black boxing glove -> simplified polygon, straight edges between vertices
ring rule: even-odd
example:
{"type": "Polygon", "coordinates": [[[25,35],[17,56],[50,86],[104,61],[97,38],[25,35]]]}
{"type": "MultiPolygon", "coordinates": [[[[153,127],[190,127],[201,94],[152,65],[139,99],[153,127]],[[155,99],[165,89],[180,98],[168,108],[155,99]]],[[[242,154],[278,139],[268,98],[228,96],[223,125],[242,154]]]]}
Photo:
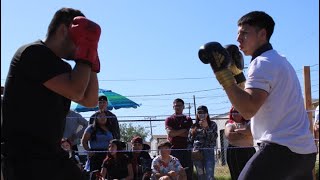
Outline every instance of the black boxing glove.
{"type": "Polygon", "coordinates": [[[244,63],[243,56],[239,49],[236,45],[232,44],[228,44],[230,45],[226,45],[225,48],[229,54],[231,58],[231,61],[229,69],[230,69],[233,74],[235,79],[237,83],[238,84],[242,83],[246,81],[246,79],[244,75],[242,70],[244,69],[244,63]]]}
{"type": "Polygon", "coordinates": [[[225,48],[221,46],[221,44],[217,42],[210,42],[200,47],[200,48],[198,52],[199,59],[205,64],[210,64],[215,74],[217,79],[221,85],[225,88],[226,88],[236,83],[235,82],[232,72],[227,68],[229,67],[231,62],[231,58],[229,54],[225,48]]]}

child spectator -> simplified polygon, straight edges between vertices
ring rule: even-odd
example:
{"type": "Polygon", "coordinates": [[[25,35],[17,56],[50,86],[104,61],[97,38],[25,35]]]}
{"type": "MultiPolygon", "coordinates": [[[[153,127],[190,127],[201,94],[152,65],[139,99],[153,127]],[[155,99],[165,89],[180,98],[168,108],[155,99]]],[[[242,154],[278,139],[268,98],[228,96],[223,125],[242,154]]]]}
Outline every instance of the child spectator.
{"type": "Polygon", "coordinates": [[[158,150],[160,151],[160,155],[159,155],[153,159],[152,163],[153,179],[160,180],[186,180],[187,178],[186,173],[184,169],[177,158],[171,155],[170,156],[172,146],[170,142],[166,141],[167,142],[160,143],[158,146],[158,150]]]}

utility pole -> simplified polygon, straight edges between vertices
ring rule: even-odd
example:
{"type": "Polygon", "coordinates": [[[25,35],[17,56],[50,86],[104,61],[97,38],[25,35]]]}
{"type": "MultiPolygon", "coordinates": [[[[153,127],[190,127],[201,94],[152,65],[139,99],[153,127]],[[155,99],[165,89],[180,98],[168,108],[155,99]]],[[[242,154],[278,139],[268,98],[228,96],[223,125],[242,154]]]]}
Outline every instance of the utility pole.
{"type": "Polygon", "coordinates": [[[188,107],[187,107],[189,110],[189,118],[190,116],[190,111],[191,107],[190,103],[188,103],[188,107]]]}
{"type": "Polygon", "coordinates": [[[150,124],[148,125],[150,126],[145,128],[150,128],[151,138],[153,137],[153,127],[157,127],[156,126],[152,126],[152,120],[156,118],[154,117],[145,117],[145,119],[148,119],[150,124]]]}
{"type": "Polygon", "coordinates": [[[195,117],[196,115],[196,106],[195,95],[193,95],[194,105],[195,117]]]}

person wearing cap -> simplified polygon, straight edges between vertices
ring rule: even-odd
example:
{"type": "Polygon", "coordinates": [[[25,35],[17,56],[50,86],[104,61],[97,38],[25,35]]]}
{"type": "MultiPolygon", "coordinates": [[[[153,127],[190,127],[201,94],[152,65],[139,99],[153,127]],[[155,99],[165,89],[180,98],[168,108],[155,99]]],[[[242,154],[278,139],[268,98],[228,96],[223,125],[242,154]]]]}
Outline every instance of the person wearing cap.
{"type": "Polygon", "coordinates": [[[134,136],[131,141],[132,145],[132,151],[127,153],[129,154],[128,155],[131,160],[134,174],[134,179],[137,180],[144,179],[142,180],[147,179],[149,180],[151,175],[151,164],[152,160],[148,152],[145,150],[144,149],[143,139],[139,136],[134,136]]]}
{"type": "Polygon", "coordinates": [[[191,152],[188,148],[188,137],[189,131],[193,123],[191,118],[190,117],[183,114],[183,111],[185,107],[184,105],[184,101],[182,99],[178,98],[173,101],[173,108],[175,112],[172,116],[168,117],[165,121],[165,126],[167,133],[169,142],[172,143],[172,148],[171,155],[178,158],[184,168],[189,167],[186,171],[188,179],[188,180],[192,180],[192,168],[193,166],[191,158],[191,152]]]}
{"type": "Polygon", "coordinates": [[[99,106],[99,110],[90,117],[89,124],[93,124],[94,121],[98,114],[104,113],[107,118],[107,122],[110,126],[111,128],[109,129],[112,133],[114,139],[120,139],[120,130],[118,120],[115,114],[114,114],[107,109],[108,104],[108,100],[107,96],[103,95],[100,95],[98,99],[99,103],[98,108],[99,106]]]}
{"type": "Polygon", "coordinates": [[[253,141],[253,137],[251,133],[250,120],[245,120],[237,110],[233,107],[232,107],[229,114],[229,119],[226,123],[225,128],[225,135],[228,140],[229,144],[227,148],[227,162],[232,180],[237,180],[242,170],[246,164],[249,160],[256,152],[255,148],[252,146],[254,145],[253,141]]]}
{"type": "Polygon", "coordinates": [[[158,150],[160,151],[160,155],[157,156],[153,159],[151,167],[152,167],[152,172],[153,174],[151,179],[156,180],[185,180],[187,179],[185,170],[180,163],[179,159],[171,155],[171,150],[172,144],[168,141],[163,141],[165,142],[161,142],[158,146],[158,150]]]}
{"type": "Polygon", "coordinates": [[[189,133],[188,140],[192,148],[192,153],[199,152],[203,155],[201,159],[194,159],[193,163],[195,164],[198,180],[213,180],[214,178],[215,157],[214,150],[216,143],[218,135],[217,130],[217,124],[211,120],[208,112],[208,108],[205,106],[199,106],[197,109],[196,121],[191,128],[189,133]]]}

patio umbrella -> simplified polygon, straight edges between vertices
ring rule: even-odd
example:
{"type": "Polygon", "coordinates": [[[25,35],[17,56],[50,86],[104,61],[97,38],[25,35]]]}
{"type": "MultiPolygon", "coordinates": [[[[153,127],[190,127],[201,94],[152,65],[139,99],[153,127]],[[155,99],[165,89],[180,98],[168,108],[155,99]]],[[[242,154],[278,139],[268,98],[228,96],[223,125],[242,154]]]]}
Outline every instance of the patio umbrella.
{"type": "MultiPolygon", "coordinates": [[[[140,105],[129,99],[124,96],[121,95],[110,90],[99,89],[99,96],[102,95],[103,95],[107,96],[108,100],[108,105],[107,109],[110,110],[114,109],[127,108],[136,108],[140,106],[140,105]]],[[[88,108],[74,102],[72,102],[71,105],[71,109],[72,109],[77,112],[98,111],[98,106],[94,108],[88,108]]]]}

